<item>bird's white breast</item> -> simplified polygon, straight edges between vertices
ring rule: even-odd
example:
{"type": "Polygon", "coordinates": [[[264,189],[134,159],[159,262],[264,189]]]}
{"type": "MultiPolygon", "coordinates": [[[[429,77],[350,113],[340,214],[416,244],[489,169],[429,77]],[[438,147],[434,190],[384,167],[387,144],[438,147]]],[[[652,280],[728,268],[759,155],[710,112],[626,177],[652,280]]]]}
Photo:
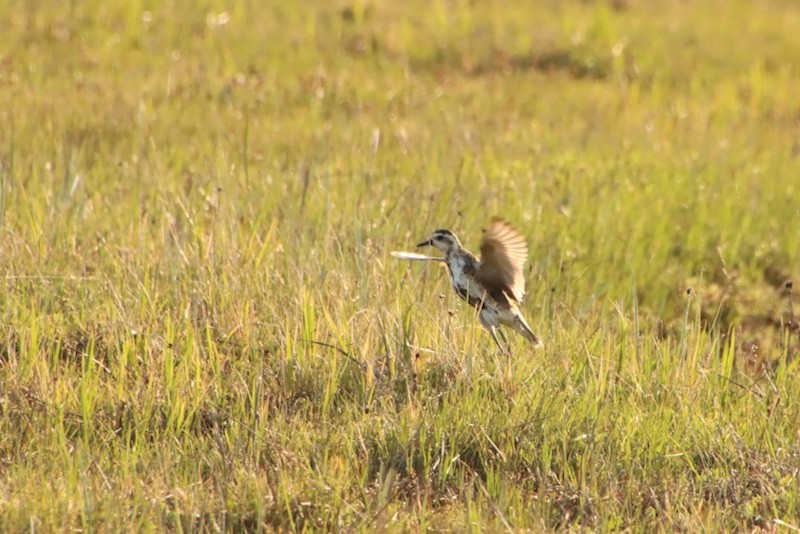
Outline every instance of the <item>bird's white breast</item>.
{"type": "Polygon", "coordinates": [[[458,254],[452,254],[447,259],[448,266],[451,272],[452,280],[454,286],[459,285],[463,286],[466,285],[465,269],[467,265],[467,260],[465,257],[458,254]]]}
{"type": "Polygon", "coordinates": [[[467,271],[474,272],[479,265],[469,258],[458,254],[451,254],[447,261],[451,274],[451,281],[455,290],[459,293],[459,288],[463,288],[465,293],[482,299],[485,289],[479,285],[467,271]]]}

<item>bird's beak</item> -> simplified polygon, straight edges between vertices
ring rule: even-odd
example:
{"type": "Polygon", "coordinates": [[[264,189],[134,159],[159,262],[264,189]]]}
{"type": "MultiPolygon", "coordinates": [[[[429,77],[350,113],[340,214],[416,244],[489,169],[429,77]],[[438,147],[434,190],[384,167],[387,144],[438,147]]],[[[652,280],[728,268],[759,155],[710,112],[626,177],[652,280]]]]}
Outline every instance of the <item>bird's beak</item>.
{"type": "Polygon", "coordinates": [[[433,245],[432,244],[432,242],[429,238],[429,240],[418,243],[416,246],[418,248],[425,246],[433,245]]]}

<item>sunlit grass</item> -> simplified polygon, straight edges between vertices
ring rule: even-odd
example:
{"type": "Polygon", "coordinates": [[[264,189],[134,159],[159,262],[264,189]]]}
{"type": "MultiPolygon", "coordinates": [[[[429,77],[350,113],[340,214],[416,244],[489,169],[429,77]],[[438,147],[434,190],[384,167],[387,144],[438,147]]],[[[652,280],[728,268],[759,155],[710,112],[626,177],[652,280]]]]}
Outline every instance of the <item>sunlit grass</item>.
{"type": "Polygon", "coordinates": [[[0,530],[511,530],[574,529],[741,530],[798,525],[798,324],[790,280],[797,279],[799,250],[797,100],[800,88],[800,14],[791,2],[579,2],[518,2],[499,8],[488,2],[313,2],[267,6],[247,0],[229,2],[0,2],[0,245],[4,284],[0,341],[0,530]],[[474,250],[491,215],[505,217],[527,237],[531,248],[525,315],[547,348],[536,352],[515,337],[510,358],[497,353],[472,312],[452,294],[444,269],[395,261],[388,252],[408,249],[435,228],[450,227],[474,250]]]}

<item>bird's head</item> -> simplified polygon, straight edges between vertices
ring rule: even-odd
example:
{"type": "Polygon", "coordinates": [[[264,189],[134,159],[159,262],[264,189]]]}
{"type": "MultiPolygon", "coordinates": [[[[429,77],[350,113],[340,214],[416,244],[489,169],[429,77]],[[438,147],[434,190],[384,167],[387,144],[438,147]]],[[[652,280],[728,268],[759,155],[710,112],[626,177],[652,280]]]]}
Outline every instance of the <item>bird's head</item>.
{"type": "Polygon", "coordinates": [[[417,244],[417,247],[432,246],[440,250],[445,253],[458,249],[461,245],[457,237],[450,230],[442,229],[434,231],[429,239],[417,244]]]}

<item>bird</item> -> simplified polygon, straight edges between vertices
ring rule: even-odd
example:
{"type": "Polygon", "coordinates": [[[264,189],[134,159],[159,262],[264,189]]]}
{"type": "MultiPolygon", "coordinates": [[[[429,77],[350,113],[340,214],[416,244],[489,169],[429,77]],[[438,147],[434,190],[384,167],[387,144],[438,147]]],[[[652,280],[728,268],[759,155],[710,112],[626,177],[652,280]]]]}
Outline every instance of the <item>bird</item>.
{"type": "MultiPolygon", "coordinates": [[[[537,348],[543,348],[543,343],[526,322],[520,309],[525,293],[525,282],[523,269],[528,257],[528,247],[523,237],[506,222],[496,217],[484,232],[480,246],[480,259],[462,245],[458,238],[450,229],[436,229],[428,239],[417,244],[417,248],[432,246],[444,253],[443,261],[447,266],[453,287],[456,293],[478,311],[480,323],[491,335],[499,350],[504,351],[498,339],[498,332],[507,344],[505,336],[498,327],[502,325],[510,327],[537,348]]],[[[405,259],[421,259],[424,257],[411,253],[394,254],[405,259]]]]}

